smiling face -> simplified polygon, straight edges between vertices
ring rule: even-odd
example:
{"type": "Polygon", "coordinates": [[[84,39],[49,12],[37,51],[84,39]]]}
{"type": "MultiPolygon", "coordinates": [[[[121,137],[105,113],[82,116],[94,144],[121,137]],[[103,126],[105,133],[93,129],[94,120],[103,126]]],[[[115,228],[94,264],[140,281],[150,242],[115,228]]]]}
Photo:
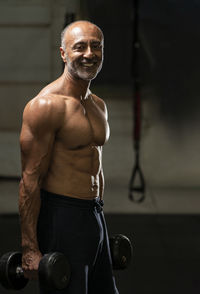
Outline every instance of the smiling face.
{"type": "Polygon", "coordinates": [[[98,28],[98,27],[89,22],[78,22],[71,25],[65,33],[63,41],[63,45],[60,49],[62,58],[66,65],[68,71],[72,77],[89,81],[95,78],[101,69],[103,60],[103,37],[102,33],[98,28]]]}

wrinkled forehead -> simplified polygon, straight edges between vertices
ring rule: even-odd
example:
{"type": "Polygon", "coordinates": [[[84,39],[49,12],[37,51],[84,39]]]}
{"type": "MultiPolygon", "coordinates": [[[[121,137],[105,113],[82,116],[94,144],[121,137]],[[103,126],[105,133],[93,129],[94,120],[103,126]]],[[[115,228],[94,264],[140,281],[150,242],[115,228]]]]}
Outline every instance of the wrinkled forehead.
{"type": "Polygon", "coordinates": [[[77,25],[70,28],[66,32],[64,37],[65,39],[65,44],[68,45],[81,40],[86,40],[84,41],[90,40],[94,40],[99,41],[103,43],[103,36],[101,31],[95,26],[91,24],[92,25],[77,25]]]}

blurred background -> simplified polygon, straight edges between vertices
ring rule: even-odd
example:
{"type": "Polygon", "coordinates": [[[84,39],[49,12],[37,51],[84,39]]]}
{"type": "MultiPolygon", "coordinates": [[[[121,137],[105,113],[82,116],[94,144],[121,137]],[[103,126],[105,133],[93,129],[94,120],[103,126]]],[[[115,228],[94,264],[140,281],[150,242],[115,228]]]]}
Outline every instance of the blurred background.
{"type": "MultiPolygon", "coordinates": [[[[133,261],[128,269],[115,273],[117,285],[121,294],[158,294],[186,293],[191,294],[200,293],[200,163],[200,139],[199,135],[200,119],[199,81],[200,71],[200,2],[196,0],[149,0],[138,0],[138,32],[140,40],[139,61],[141,116],[140,162],[146,185],[145,200],[139,204],[128,199],[130,178],[135,161],[133,130],[133,122],[134,80],[132,75],[133,65],[133,50],[135,15],[133,0],[7,0],[0,0],[0,7],[0,176],[0,253],[20,249],[20,239],[18,213],[18,187],[20,172],[19,136],[24,106],[47,84],[58,77],[62,73],[63,67],[59,53],[60,35],[63,28],[72,21],[81,19],[90,20],[96,24],[103,30],[105,38],[105,53],[104,64],[101,72],[91,85],[91,90],[107,102],[111,132],[111,138],[104,148],[104,170],[106,182],[104,209],[110,235],[117,233],[125,234],[131,239],[134,249],[133,261]]],[[[38,293],[37,284],[31,281],[21,293],[38,293]]],[[[0,292],[3,294],[8,292],[1,287],[0,292]]]]}

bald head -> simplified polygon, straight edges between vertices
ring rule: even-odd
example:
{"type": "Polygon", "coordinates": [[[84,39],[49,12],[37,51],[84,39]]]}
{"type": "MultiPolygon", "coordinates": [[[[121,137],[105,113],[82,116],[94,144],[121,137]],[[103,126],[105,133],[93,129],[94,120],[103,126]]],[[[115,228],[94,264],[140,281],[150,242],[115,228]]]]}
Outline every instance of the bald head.
{"type": "Polygon", "coordinates": [[[82,20],[78,21],[73,22],[64,28],[64,29],[61,34],[61,46],[64,50],[66,49],[66,45],[72,36],[77,35],[81,32],[95,32],[101,40],[104,40],[104,38],[102,30],[96,25],[88,21],[82,20]]]}

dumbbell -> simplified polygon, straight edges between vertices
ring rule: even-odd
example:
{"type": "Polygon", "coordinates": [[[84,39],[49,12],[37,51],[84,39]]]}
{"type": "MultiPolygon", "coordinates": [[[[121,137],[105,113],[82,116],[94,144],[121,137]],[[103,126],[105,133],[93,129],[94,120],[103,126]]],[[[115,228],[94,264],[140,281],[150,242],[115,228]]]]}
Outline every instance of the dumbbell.
{"type": "MultiPolygon", "coordinates": [[[[41,284],[43,284],[45,288],[59,290],[64,289],[68,285],[70,277],[70,266],[68,261],[66,257],[62,253],[56,252],[52,252],[54,253],[49,253],[44,255],[39,263],[38,274],[41,284]]],[[[24,273],[22,267],[22,254],[19,252],[8,252],[1,257],[0,262],[0,282],[4,288],[12,290],[19,290],[24,288],[27,284],[29,280],[24,277],[24,273]]]]}
{"type": "Polygon", "coordinates": [[[129,239],[129,238],[124,235],[120,234],[116,234],[109,238],[110,250],[111,251],[112,265],[114,270],[120,270],[124,269],[128,267],[131,261],[133,254],[133,248],[130,240],[129,239]]]}

